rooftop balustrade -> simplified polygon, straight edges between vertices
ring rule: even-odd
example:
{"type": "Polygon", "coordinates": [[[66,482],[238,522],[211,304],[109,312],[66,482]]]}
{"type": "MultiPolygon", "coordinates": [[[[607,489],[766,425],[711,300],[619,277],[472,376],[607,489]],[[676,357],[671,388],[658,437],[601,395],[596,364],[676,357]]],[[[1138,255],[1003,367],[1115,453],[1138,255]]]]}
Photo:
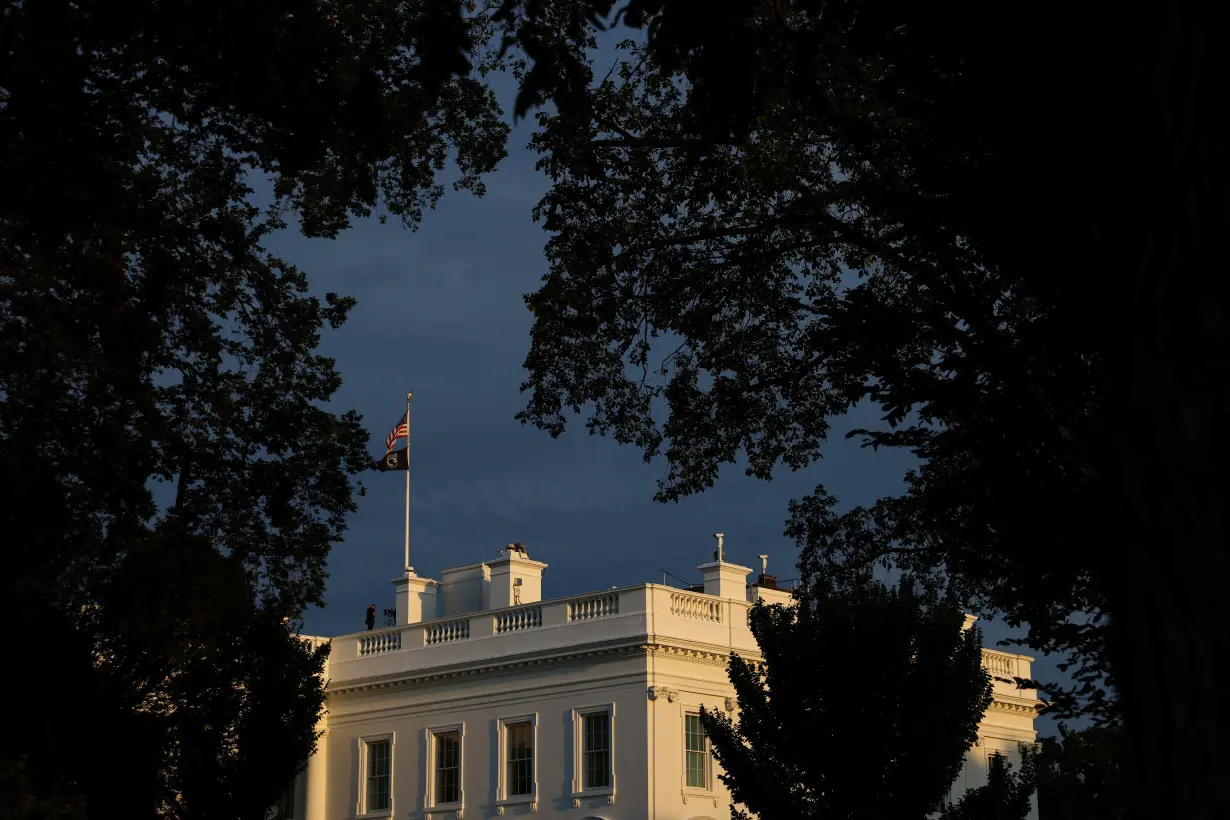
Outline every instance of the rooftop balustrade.
{"type": "MultiPolygon", "coordinates": [[[[501,609],[489,610],[333,638],[328,676],[335,683],[541,652],[562,651],[574,646],[623,643],[653,639],[677,640],[723,653],[736,652],[754,658],[759,651],[748,626],[749,602],[718,597],[658,584],[642,584],[501,609]]],[[[996,694],[1034,698],[1035,691],[1018,689],[1013,680],[1030,677],[1030,657],[984,648],[983,665],[992,677],[996,694]]]]}

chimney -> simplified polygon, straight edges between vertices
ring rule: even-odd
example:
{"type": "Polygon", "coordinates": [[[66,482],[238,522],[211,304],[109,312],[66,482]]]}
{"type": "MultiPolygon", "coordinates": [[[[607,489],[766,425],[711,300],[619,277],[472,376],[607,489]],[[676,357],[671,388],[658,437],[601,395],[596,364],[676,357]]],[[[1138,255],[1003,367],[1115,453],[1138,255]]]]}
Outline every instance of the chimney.
{"type": "Polygon", "coordinates": [[[752,569],[724,561],[724,535],[716,532],[714,536],[717,541],[717,548],[714,562],[699,565],[698,568],[702,573],[705,594],[725,598],[744,599],[746,595],[746,578],[752,569]]]}
{"type": "Polygon", "coordinates": [[[767,555],[763,554],[758,556],[761,561],[761,572],[758,577],[755,585],[763,589],[778,590],[776,576],[767,573],[767,555]]]}
{"type": "Polygon", "coordinates": [[[792,602],[791,592],[778,588],[776,576],[767,573],[767,555],[759,555],[761,562],[761,571],[755,583],[748,586],[746,592],[748,603],[754,603],[759,600],[763,601],[767,604],[780,604],[789,606],[792,602]]]}
{"type": "Polygon", "coordinates": [[[393,579],[395,591],[396,625],[401,626],[433,619],[437,617],[438,595],[439,584],[433,579],[418,577],[410,567],[403,577],[393,579]]]}
{"type": "Polygon", "coordinates": [[[488,607],[488,582],[490,578],[490,569],[484,562],[442,570],[442,617],[472,613],[482,611],[488,607]]]}
{"type": "Polygon", "coordinates": [[[490,573],[488,609],[497,609],[542,601],[542,576],[547,564],[530,559],[524,545],[518,542],[501,551],[498,558],[488,563],[490,573]]]}

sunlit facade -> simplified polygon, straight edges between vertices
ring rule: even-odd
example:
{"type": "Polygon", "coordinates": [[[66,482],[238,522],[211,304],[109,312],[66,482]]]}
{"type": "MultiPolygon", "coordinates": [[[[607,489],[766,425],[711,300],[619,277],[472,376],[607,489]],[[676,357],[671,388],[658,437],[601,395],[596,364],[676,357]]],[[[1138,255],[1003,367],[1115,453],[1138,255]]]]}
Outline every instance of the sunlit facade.
{"type": "MultiPolygon", "coordinates": [[[[701,707],[732,713],[738,708],[725,669],[730,652],[758,657],[746,614],[755,600],[788,603],[791,597],[764,570],[750,583],[751,569],[719,559],[699,566],[704,583],[688,589],[645,583],[543,601],[543,564],[511,548],[490,561],[444,570],[439,581],[409,574],[395,581],[396,626],[332,638],[322,741],[285,803],[294,820],[374,820],[378,818],[482,818],[513,815],[650,820],[727,820],[731,807],[698,718],[701,707]]],[[[983,781],[989,754],[999,751],[1014,760],[1019,744],[1035,742],[1036,691],[1018,689],[1007,680],[1030,677],[1030,657],[985,649],[983,662],[996,679],[995,696],[954,793],[983,781]]]]}

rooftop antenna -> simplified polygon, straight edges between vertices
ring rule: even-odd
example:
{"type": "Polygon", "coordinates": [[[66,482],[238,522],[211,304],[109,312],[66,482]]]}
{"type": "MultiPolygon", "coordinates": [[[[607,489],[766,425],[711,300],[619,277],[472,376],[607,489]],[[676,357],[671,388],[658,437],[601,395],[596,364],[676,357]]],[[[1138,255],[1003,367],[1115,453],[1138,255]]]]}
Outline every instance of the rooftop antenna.
{"type": "Polygon", "coordinates": [[[723,542],[724,534],[720,533],[715,533],[714,536],[717,542],[716,560],[720,563],[724,561],[723,542]]]}
{"type": "Polygon", "coordinates": [[[762,567],[761,575],[767,575],[767,561],[768,555],[762,554],[757,556],[761,559],[762,567]]]}

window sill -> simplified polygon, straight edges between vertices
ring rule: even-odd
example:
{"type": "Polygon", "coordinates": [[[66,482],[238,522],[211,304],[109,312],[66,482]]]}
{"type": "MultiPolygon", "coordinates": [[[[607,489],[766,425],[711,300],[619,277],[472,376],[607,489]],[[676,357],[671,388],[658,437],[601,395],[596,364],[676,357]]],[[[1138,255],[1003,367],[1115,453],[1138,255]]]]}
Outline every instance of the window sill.
{"type": "Polygon", "coordinates": [[[598,798],[605,798],[607,805],[615,805],[615,790],[613,786],[609,787],[594,788],[577,791],[572,791],[572,802],[574,808],[579,808],[582,800],[598,798]]]}
{"type": "Polygon", "coordinates": [[[684,787],[681,791],[682,802],[686,805],[693,800],[699,801],[707,803],[711,801],[715,809],[718,805],[719,799],[715,792],[711,790],[684,787]]]}
{"type": "Polygon", "coordinates": [[[464,809],[463,802],[454,802],[452,803],[443,803],[432,805],[424,810],[424,815],[429,816],[436,814],[454,813],[460,817],[464,809]]]}
{"type": "Polygon", "coordinates": [[[532,813],[538,812],[538,805],[539,807],[537,793],[530,795],[519,795],[497,799],[495,803],[496,809],[496,814],[501,816],[505,814],[505,809],[511,807],[528,805],[532,813]]]}
{"type": "Polygon", "coordinates": [[[715,793],[715,789],[711,787],[700,787],[684,786],[681,790],[682,793],[686,795],[707,796],[713,796],[715,793]]]}
{"type": "Polygon", "coordinates": [[[355,815],[353,820],[386,820],[394,816],[393,810],[391,809],[367,812],[355,815]]]}

